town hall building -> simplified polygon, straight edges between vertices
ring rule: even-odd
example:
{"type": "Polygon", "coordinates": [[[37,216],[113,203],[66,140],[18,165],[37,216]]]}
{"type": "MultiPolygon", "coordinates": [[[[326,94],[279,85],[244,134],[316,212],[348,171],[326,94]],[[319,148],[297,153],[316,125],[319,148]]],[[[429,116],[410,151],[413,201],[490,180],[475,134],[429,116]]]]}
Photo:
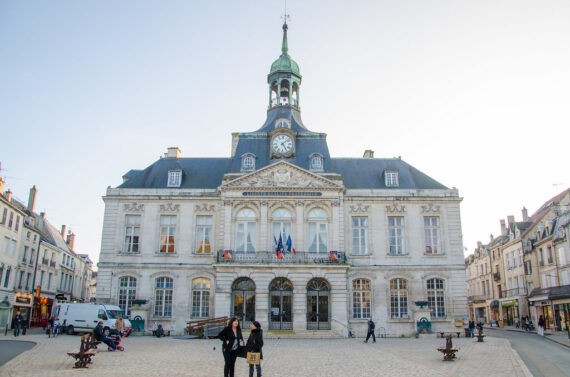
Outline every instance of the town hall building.
{"type": "Polygon", "coordinates": [[[175,147],[145,169],[127,171],[120,186],[107,189],[96,295],[98,302],[117,304],[129,313],[144,313],[147,328],[154,329],[157,324],[181,334],[189,320],[237,315],[246,325],[255,319],[266,329],[287,331],[295,335],[334,336],[365,335],[369,316],[376,322],[377,332],[410,335],[417,330],[418,313],[429,322],[433,331],[453,329],[467,315],[466,286],[458,189],[445,186],[398,158],[374,158],[374,151],[366,150],[362,158],[335,158],[329,153],[326,134],[312,131],[301,120],[300,93],[302,78],[298,64],[288,55],[287,24],[283,24],[282,55],[272,64],[268,77],[268,107],[266,122],[254,132],[233,132],[230,156],[219,158],[182,157],[179,149],[175,147]],[[424,302],[428,309],[421,310],[417,303],[424,302]]]}

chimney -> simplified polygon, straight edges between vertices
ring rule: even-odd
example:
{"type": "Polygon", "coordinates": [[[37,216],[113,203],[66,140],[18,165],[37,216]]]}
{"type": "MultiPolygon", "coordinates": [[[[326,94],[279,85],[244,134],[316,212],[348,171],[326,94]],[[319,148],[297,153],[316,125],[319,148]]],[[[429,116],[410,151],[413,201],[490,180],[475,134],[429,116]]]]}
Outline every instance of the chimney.
{"type": "Polygon", "coordinates": [[[492,242],[494,238],[493,234],[490,234],[490,244],[492,242]]]}
{"type": "Polygon", "coordinates": [[[6,200],[9,202],[11,202],[12,197],[12,193],[10,189],[8,189],[5,193],[6,200]]]}
{"type": "Polygon", "coordinates": [[[0,196],[4,191],[4,186],[5,182],[0,176],[0,196]]]}
{"type": "Polygon", "coordinates": [[[523,206],[522,210],[522,214],[523,220],[524,222],[528,221],[529,217],[528,216],[528,211],[525,206],[524,208],[523,206]]]}
{"type": "Polygon", "coordinates": [[[481,241],[477,241],[477,247],[479,250],[482,246],[482,242],[481,241]]]}
{"type": "Polygon", "coordinates": [[[63,239],[65,236],[66,231],[67,227],[66,225],[62,225],[61,228],[61,233],[63,239]]]}
{"type": "Polygon", "coordinates": [[[235,155],[239,139],[239,132],[233,132],[232,135],[231,155],[232,158],[236,156],[235,155]]]}
{"type": "Polygon", "coordinates": [[[506,220],[502,219],[500,221],[501,231],[501,235],[506,235],[507,231],[505,221],[506,220]]]}
{"type": "Polygon", "coordinates": [[[66,242],[71,251],[75,251],[74,250],[75,234],[74,233],[70,231],[67,236],[67,238],[66,242]]]}
{"type": "Polygon", "coordinates": [[[363,158],[374,158],[374,151],[369,149],[365,150],[364,153],[363,158]]]}
{"type": "Polygon", "coordinates": [[[513,226],[515,223],[514,216],[512,215],[508,216],[507,215],[507,219],[509,227],[513,226]]]}
{"type": "Polygon", "coordinates": [[[165,155],[166,158],[180,158],[181,154],[181,150],[177,147],[170,147],[167,149],[167,153],[165,155]]]}
{"type": "Polygon", "coordinates": [[[30,191],[27,210],[34,211],[35,203],[36,201],[37,189],[35,185],[30,189],[30,191]]]}

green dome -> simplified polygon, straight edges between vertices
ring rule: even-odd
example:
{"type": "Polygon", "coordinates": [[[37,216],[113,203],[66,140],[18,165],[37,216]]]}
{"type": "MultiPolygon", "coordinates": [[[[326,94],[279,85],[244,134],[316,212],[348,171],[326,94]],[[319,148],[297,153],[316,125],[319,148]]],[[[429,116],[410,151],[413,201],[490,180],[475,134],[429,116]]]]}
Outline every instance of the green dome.
{"type": "Polygon", "coordinates": [[[293,60],[291,58],[288,53],[288,47],[287,34],[288,26],[285,22],[282,26],[283,30],[282,55],[272,64],[269,75],[279,72],[292,73],[300,77],[300,73],[298,64],[293,60]]]}
{"type": "Polygon", "coordinates": [[[292,73],[301,77],[298,64],[288,55],[281,55],[271,66],[269,76],[277,72],[285,72],[292,73]]]}

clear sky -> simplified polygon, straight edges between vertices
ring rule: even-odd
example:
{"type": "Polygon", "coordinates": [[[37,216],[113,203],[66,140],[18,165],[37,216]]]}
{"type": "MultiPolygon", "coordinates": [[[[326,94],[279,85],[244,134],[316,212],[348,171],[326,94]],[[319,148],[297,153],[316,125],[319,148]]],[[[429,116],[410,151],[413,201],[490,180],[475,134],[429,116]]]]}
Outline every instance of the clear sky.
{"type": "MultiPolygon", "coordinates": [[[[499,219],[514,214],[519,221],[523,205],[532,213],[547,199],[570,186],[568,142],[570,134],[570,0],[386,1],[289,0],[289,53],[299,64],[303,78],[300,94],[303,121],[310,130],[326,132],[332,157],[361,157],[365,149],[373,149],[376,157],[399,157],[449,187],[457,187],[462,198],[462,222],[465,246],[471,252],[479,239],[487,243],[490,233],[499,234],[499,219]]],[[[268,92],[266,78],[271,64],[280,54],[283,0],[224,1],[16,1],[0,0],[0,172],[15,195],[26,202],[30,186],[38,185],[37,211],[45,211],[54,225],[67,224],[77,235],[76,249],[98,260],[106,186],[119,186],[123,174],[133,168],[146,168],[171,146],[181,147],[183,157],[229,157],[232,131],[254,131],[265,121],[268,92]]]]}

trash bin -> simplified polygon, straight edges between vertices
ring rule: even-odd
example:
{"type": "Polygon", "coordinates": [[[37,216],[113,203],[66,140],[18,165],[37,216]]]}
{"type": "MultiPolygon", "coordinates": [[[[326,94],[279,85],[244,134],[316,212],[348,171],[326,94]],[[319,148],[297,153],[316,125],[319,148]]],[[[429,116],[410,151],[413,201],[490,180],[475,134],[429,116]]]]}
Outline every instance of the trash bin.
{"type": "Polygon", "coordinates": [[[471,332],[469,328],[467,327],[465,328],[464,329],[465,333],[465,337],[471,337],[471,332]]]}
{"type": "Polygon", "coordinates": [[[499,323],[499,327],[503,327],[503,321],[500,320],[499,323]]]}

